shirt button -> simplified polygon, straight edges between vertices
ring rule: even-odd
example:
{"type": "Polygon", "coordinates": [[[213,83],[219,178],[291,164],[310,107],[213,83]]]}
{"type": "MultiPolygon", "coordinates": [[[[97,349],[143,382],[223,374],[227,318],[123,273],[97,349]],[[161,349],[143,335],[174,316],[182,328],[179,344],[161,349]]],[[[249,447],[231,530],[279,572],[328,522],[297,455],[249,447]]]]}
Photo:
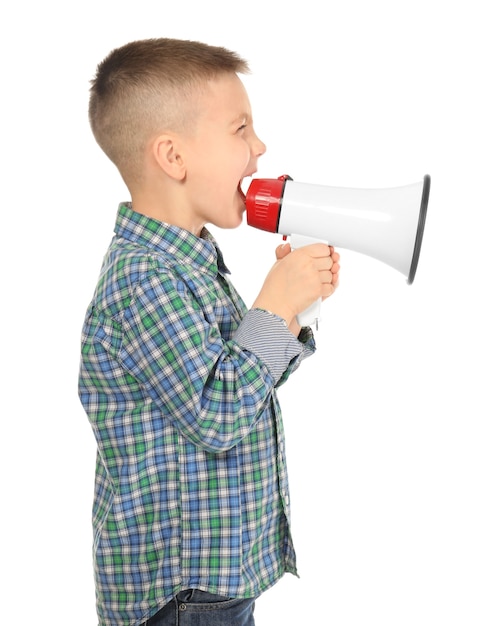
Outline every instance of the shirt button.
{"type": "Polygon", "coordinates": [[[183,603],[179,605],[179,610],[181,611],[185,611],[187,609],[187,605],[183,603]]]}

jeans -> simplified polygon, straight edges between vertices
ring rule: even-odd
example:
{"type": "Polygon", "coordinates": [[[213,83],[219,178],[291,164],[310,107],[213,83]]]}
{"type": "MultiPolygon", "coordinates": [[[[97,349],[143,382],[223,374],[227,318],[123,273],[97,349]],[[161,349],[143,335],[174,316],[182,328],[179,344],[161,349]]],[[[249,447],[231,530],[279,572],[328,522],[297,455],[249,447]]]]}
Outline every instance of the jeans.
{"type": "Polygon", "coordinates": [[[193,589],[189,589],[181,592],[163,608],[146,622],[143,626],[254,626],[255,622],[253,616],[255,603],[254,599],[232,599],[193,589]]]}

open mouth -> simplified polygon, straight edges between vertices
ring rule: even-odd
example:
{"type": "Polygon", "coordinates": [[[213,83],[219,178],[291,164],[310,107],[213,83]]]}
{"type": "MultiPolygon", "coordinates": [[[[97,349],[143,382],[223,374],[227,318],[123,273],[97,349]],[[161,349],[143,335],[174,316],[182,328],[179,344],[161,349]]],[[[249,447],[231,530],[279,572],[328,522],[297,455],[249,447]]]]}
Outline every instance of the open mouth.
{"type": "Polygon", "coordinates": [[[242,179],[241,179],[238,185],[238,191],[240,194],[244,203],[245,203],[246,199],[246,195],[251,182],[251,177],[246,177],[242,179]]]}

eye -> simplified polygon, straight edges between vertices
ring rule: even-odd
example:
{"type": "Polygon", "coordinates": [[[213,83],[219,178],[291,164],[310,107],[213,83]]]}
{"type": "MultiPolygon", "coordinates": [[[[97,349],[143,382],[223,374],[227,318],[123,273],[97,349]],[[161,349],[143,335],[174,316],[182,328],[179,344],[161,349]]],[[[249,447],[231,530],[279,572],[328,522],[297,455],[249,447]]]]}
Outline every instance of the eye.
{"type": "Polygon", "coordinates": [[[237,132],[240,132],[244,131],[247,126],[246,122],[245,124],[244,122],[242,125],[238,127],[237,132]]]}

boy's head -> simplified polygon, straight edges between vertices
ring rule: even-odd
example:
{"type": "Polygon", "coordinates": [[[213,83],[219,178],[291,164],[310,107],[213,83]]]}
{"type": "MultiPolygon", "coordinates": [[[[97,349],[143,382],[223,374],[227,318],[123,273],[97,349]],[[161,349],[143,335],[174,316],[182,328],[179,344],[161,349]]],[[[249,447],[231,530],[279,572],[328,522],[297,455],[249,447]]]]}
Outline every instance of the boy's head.
{"type": "Polygon", "coordinates": [[[207,222],[225,228],[233,228],[241,223],[245,209],[245,198],[242,188],[242,181],[257,171],[257,161],[267,148],[255,133],[250,104],[246,90],[237,74],[249,72],[247,63],[234,52],[197,42],[168,39],[152,39],[130,43],[112,51],[99,66],[92,84],[89,111],[91,126],[97,142],[117,167],[131,193],[133,208],[139,212],[198,233],[207,222]]]}
{"type": "Polygon", "coordinates": [[[143,152],[147,143],[152,136],[167,129],[177,132],[184,132],[188,130],[197,112],[198,93],[207,81],[224,74],[249,73],[248,63],[232,51],[198,42],[163,38],[131,42],[112,51],[98,66],[96,74],[91,83],[89,110],[90,124],[97,143],[116,166],[127,183],[134,181],[140,172],[143,152]]]}

